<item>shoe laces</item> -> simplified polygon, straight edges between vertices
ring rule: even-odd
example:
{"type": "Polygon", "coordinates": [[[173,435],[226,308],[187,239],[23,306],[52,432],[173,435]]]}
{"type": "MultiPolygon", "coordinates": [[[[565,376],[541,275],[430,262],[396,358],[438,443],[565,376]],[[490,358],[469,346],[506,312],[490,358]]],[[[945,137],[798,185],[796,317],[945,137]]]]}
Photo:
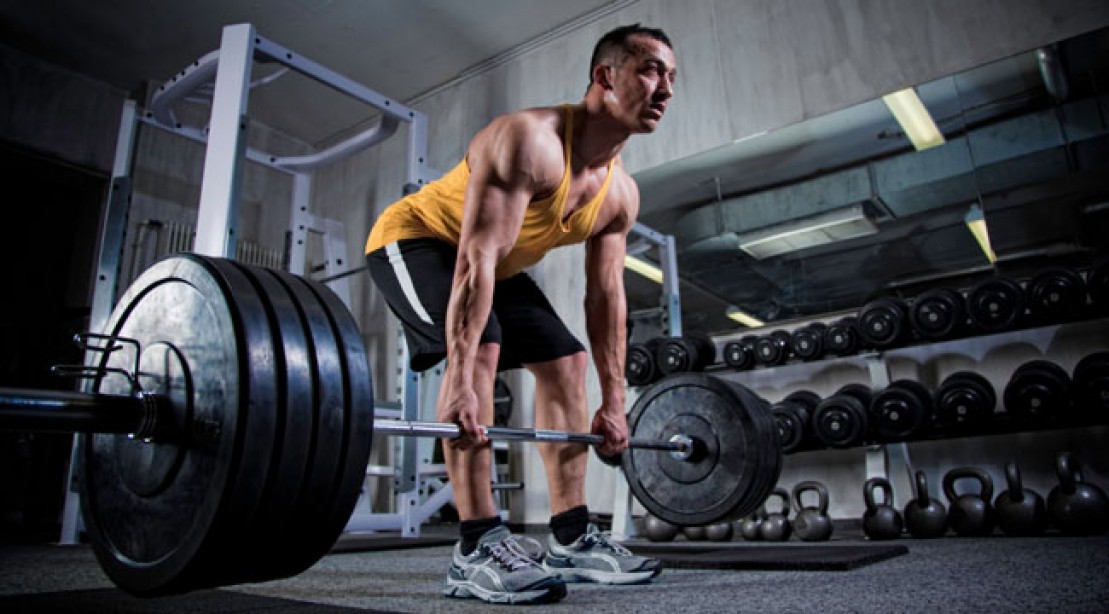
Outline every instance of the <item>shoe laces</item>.
{"type": "Polygon", "coordinates": [[[596,545],[605,548],[623,556],[629,556],[633,553],[618,543],[612,540],[612,536],[610,531],[603,531],[595,530],[585,534],[582,540],[591,545],[596,545]]]}
{"type": "Polygon", "coordinates": [[[513,536],[500,541],[482,545],[493,559],[504,568],[511,572],[522,568],[536,565],[535,562],[513,536]]]}

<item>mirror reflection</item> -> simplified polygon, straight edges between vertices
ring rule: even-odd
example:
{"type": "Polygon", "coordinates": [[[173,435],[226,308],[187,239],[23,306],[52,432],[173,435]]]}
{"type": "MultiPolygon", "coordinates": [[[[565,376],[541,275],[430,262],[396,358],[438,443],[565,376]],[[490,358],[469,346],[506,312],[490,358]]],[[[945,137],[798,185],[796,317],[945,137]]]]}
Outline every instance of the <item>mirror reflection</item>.
{"type": "MultiPolygon", "coordinates": [[[[676,237],[684,328],[720,334],[744,329],[725,313],[745,313],[768,326],[856,309],[873,297],[888,294],[910,297],[934,285],[966,286],[996,273],[1023,279],[1048,265],[1088,267],[1093,258],[1109,249],[1109,30],[1101,30],[910,88],[903,94],[926,111],[923,118],[897,120],[893,112],[906,103],[887,96],[636,175],[643,198],[641,223],[676,237]],[[911,125],[932,123],[940,135],[911,137],[911,125]]],[[[646,311],[659,307],[660,286],[635,274],[627,274],[629,309],[646,311]]]]}

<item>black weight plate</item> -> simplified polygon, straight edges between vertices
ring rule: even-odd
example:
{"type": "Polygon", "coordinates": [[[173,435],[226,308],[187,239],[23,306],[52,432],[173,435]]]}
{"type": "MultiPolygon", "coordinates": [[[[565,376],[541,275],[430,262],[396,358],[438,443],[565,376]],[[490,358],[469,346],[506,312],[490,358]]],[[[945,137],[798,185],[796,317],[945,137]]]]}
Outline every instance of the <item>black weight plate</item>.
{"type": "Polygon", "coordinates": [[[1061,322],[1079,317],[1085,309],[1087,292],[1084,280],[1076,271],[1062,267],[1051,267],[1036,274],[1028,284],[1026,292],[1029,311],[1042,322],[1061,322]]]}
{"type": "Polygon", "coordinates": [[[917,433],[926,423],[930,413],[931,395],[928,390],[917,382],[909,380],[897,380],[873,396],[869,409],[870,413],[869,419],[871,428],[877,438],[887,441],[902,441],[917,433]]]}
{"type": "Polygon", "coordinates": [[[331,513],[331,532],[337,539],[348,522],[358,498],[366,475],[366,467],[371,453],[374,413],[374,393],[368,358],[360,331],[353,316],[338,296],[325,284],[312,280],[297,278],[314,292],[326,309],[340,345],[341,372],[344,377],[344,386],[347,398],[344,446],[343,471],[337,478],[335,504],[327,508],[331,513]]]}
{"type": "Polygon", "coordinates": [[[1014,372],[1003,393],[1003,400],[1006,411],[1015,416],[1040,422],[1053,420],[1058,418],[1069,409],[1071,381],[1068,373],[1056,364],[1045,360],[1031,360],[1020,365],[1014,372]]]}
{"type": "Polygon", "coordinates": [[[827,327],[822,324],[814,323],[795,330],[791,336],[790,346],[793,354],[803,361],[810,361],[820,359],[824,354],[824,337],[827,327]]]}
{"type": "Polygon", "coordinates": [[[784,397],[783,402],[793,402],[798,403],[804,407],[810,416],[822,399],[818,394],[812,391],[803,389],[792,392],[784,397]]]}
{"type": "Polygon", "coordinates": [[[1014,328],[1023,316],[1025,308],[1025,297],[1023,288],[1016,282],[1006,277],[995,277],[979,283],[967,294],[967,309],[973,323],[984,331],[1000,331],[1014,328]]]}
{"type": "Polygon", "coordinates": [[[865,384],[859,383],[849,383],[842,386],[835,391],[834,395],[846,395],[856,399],[860,403],[862,407],[867,408],[871,403],[873,395],[873,391],[871,387],[865,384]]]}
{"type": "Polygon", "coordinates": [[[373,391],[368,362],[361,336],[351,314],[335,293],[322,284],[283,272],[272,271],[284,284],[299,303],[307,330],[311,331],[319,385],[316,422],[317,442],[314,464],[299,507],[307,523],[319,523],[320,531],[302,540],[300,561],[287,572],[296,573],[314,563],[332,547],[348,521],[360,493],[371,448],[373,430],[373,391]]]}
{"type": "Polygon", "coordinates": [[[1073,371],[1072,379],[1075,402],[1080,410],[1086,412],[1102,412],[1109,411],[1109,351],[1102,351],[1086,355],[1077,363],[1073,371]]]}
{"type": "Polygon", "coordinates": [[[868,428],[866,407],[855,397],[844,394],[835,394],[822,401],[813,414],[811,426],[815,436],[826,445],[835,448],[845,448],[861,444],[865,438],[868,428]]]}
{"type": "Polygon", "coordinates": [[[626,360],[625,375],[630,385],[637,386],[647,385],[656,381],[663,375],[657,365],[657,355],[659,346],[663,343],[663,338],[654,338],[642,344],[632,344],[628,349],[626,360]]]}
{"type": "Polygon", "coordinates": [[[755,362],[754,354],[753,343],[744,343],[743,340],[726,343],[723,349],[723,356],[725,364],[737,370],[747,370],[754,366],[755,362]]]}
{"type": "MultiPolygon", "coordinates": [[[[274,402],[274,377],[266,365],[251,365],[241,359],[257,347],[262,353],[272,349],[265,317],[249,283],[233,287],[211,266],[211,260],[193,255],[179,255],[161,261],[143,273],[121,297],[103,332],[138,340],[143,348],[165,348],[164,356],[174,356],[165,370],[181,382],[170,386],[187,392],[170,396],[183,400],[177,413],[192,420],[190,441],[179,444],[135,442],[122,435],[97,434],[82,436],[80,444],[82,511],[92,546],[103,569],[114,583],[128,592],[145,595],[167,594],[234,582],[224,559],[243,543],[235,531],[254,514],[266,479],[273,442],[273,418],[253,411],[257,403],[274,402]],[[135,482],[124,477],[133,469],[120,466],[134,456],[124,450],[133,446],[164,447],[176,461],[162,466],[157,489],[133,488],[135,482]]],[[[111,354],[106,366],[131,369],[133,356],[129,348],[111,354]]],[[[98,391],[117,394],[130,392],[118,382],[104,380],[98,391]]],[[[162,368],[155,363],[142,366],[146,372],[162,368]]]]}
{"type": "Polygon", "coordinates": [[[966,319],[965,299],[962,294],[952,288],[935,288],[925,292],[916,298],[911,306],[910,319],[913,327],[922,337],[933,340],[947,338],[956,333],[963,325],[966,319]]]}
{"type": "Polygon", "coordinates": [[[935,404],[938,421],[943,427],[969,427],[984,424],[992,417],[996,403],[996,394],[991,383],[978,373],[967,371],[960,371],[947,376],[942,382],[936,394],[935,404]]]}
{"type": "Polygon", "coordinates": [[[852,317],[846,317],[838,320],[829,325],[825,333],[825,347],[828,352],[841,356],[852,354],[858,351],[860,347],[860,341],[856,319],[852,317]]]}
{"type": "Polygon", "coordinates": [[[771,407],[775,420],[783,453],[791,453],[802,447],[807,437],[808,423],[801,417],[808,415],[808,411],[793,402],[782,402],[771,407]]]}
{"type": "Polygon", "coordinates": [[[768,403],[739,385],[713,376],[701,374],[676,374],[645,390],[633,406],[628,417],[630,436],[664,441],[687,428],[705,441],[701,452],[690,461],[677,460],[667,452],[631,448],[623,454],[622,467],[631,491],[645,508],[656,517],[681,526],[704,525],[749,514],[764,500],[780,473],[781,451],[774,420],[768,403]]]}
{"type": "Polygon", "coordinates": [[[760,364],[768,366],[775,366],[784,364],[789,357],[790,334],[783,330],[776,330],[757,338],[754,348],[756,361],[760,364]]]}
{"type": "Polygon", "coordinates": [[[278,385],[278,401],[273,408],[277,425],[274,450],[270,463],[268,478],[258,512],[249,526],[253,539],[250,548],[252,580],[267,580],[285,574],[283,570],[302,558],[293,544],[321,530],[319,526],[306,529],[296,511],[316,443],[313,438],[313,425],[315,418],[315,373],[309,362],[309,341],[301,319],[299,305],[284,286],[268,271],[228,261],[217,262],[219,268],[235,267],[254,284],[265,308],[276,350],[273,356],[278,385]],[[272,535],[286,535],[296,532],[296,540],[274,540],[272,535]]]}
{"type": "Polygon", "coordinates": [[[696,348],[690,340],[681,337],[664,339],[658,349],[656,360],[659,371],[664,375],[681,372],[689,372],[694,370],[693,365],[697,362],[696,348]]]}
{"type": "Polygon", "coordinates": [[[901,344],[905,339],[909,328],[907,304],[902,300],[895,297],[882,297],[866,303],[860,310],[857,316],[857,325],[860,337],[863,343],[880,348],[889,348],[901,344]]]}

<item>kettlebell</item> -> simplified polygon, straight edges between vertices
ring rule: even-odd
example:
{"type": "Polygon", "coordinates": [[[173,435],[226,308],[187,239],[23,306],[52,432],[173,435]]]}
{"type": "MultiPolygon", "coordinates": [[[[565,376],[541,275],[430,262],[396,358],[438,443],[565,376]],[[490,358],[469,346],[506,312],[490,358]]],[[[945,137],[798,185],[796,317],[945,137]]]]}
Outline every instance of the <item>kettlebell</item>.
{"type": "Polygon", "coordinates": [[[644,518],[644,527],[646,536],[649,541],[656,542],[666,542],[671,541],[675,538],[679,531],[679,527],[648,513],[644,518]]]}
{"type": "Polygon", "coordinates": [[[906,526],[911,535],[916,538],[934,538],[943,536],[947,527],[947,516],[946,509],[940,501],[930,497],[928,490],[927,479],[923,471],[917,471],[915,475],[915,498],[906,505],[904,512],[904,518],[906,526]]]}
{"type": "Polygon", "coordinates": [[[985,536],[992,533],[994,526],[994,519],[991,504],[994,492],[992,479],[989,473],[981,469],[972,467],[963,467],[949,470],[943,479],[943,490],[949,502],[948,523],[957,535],[966,537],[971,536],[985,536]],[[954,487],[956,481],[968,478],[975,479],[979,485],[979,493],[958,495],[954,487]]]}
{"type": "Polygon", "coordinates": [[[829,498],[827,488],[821,483],[817,481],[802,481],[795,485],[792,492],[793,501],[797,512],[792,524],[794,532],[802,541],[827,541],[831,536],[834,529],[831,519],[828,515],[829,498]],[[805,507],[802,502],[801,494],[810,491],[817,492],[817,507],[805,507]]]}
{"type": "Polygon", "coordinates": [[[1048,518],[1044,498],[1033,490],[1023,489],[1021,475],[1016,463],[1010,460],[1005,467],[1005,471],[1008,490],[998,495],[994,502],[994,506],[997,526],[1007,535],[1016,536],[1035,536],[1044,534],[1048,524],[1048,518]]]}
{"type": "Polygon", "coordinates": [[[750,541],[757,541],[761,540],[759,529],[762,522],[765,518],[767,514],[765,507],[761,507],[749,516],[744,518],[740,523],[740,533],[743,539],[750,541]]]}
{"type": "Polygon", "coordinates": [[[1102,535],[1109,527],[1109,499],[1104,491],[1094,484],[1083,482],[1078,462],[1073,459],[1069,453],[1063,452],[1056,456],[1056,469],[1060,484],[1050,491],[1047,501],[1047,507],[1051,522],[1065,535],[1102,535]]]}
{"type": "Polygon", "coordinates": [[[782,488],[776,488],[770,495],[779,497],[782,502],[781,512],[769,512],[759,526],[759,534],[762,539],[768,541],[787,541],[791,534],[792,528],[788,516],[790,505],[790,493],[782,488]]]}
{"type": "Polygon", "coordinates": [[[866,508],[863,517],[863,529],[867,537],[872,540],[887,540],[899,538],[903,529],[903,521],[901,513],[892,505],[893,499],[892,485],[887,479],[880,477],[869,478],[865,483],[863,491],[866,508]],[[879,490],[883,491],[882,504],[877,504],[875,494],[879,490]]]}
{"type": "Polygon", "coordinates": [[[707,541],[720,542],[731,541],[733,534],[733,523],[726,521],[705,526],[705,533],[707,541]]]}
{"type": "Polygon", "coordinates": [[[707,538],[705,526],[698,525],[696,526],[685,526],[681,527],[681,532],[688,541],[705,541],[707,538]]]}

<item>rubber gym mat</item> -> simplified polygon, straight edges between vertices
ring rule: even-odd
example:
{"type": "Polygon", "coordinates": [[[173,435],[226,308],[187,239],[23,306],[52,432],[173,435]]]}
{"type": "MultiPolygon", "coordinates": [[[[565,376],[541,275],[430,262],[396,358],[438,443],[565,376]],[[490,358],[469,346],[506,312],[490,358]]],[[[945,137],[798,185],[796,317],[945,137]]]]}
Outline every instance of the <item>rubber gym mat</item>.
{"type": "Polygon", "coordinates": [[[852,545],[830,544],[812,545],[776,544],[748,544],[742,543],[731,546],[713,545],[695,545],[684,543],[667,544],[663,543],[632,542],[623,544],[637,554],[660,559],[665,567],[697,569],[776,570],[820,571],[846,571],[909,553],[905,545],[852,545]]]}
{"type": "Polygon", "coordinates": [[[43,614],[102,614],[108,612],[116,614],[223,614],[272,612],[276,614],[334,614],[375,612],[369,610],[289,600],[222,590],[206,590],[165,597],[149,598],[136,597],[117,589],[85,590],[5,596],[0,597],[0,612],[43,614]]]}
{"type": "Polygon", "coordinates": [[[457,536],[434,536],[402,537],[396,534],[350,534],[341,536],[331,549],[330,553],[363,552],[452,545],[458,540],[457,536]]]}

